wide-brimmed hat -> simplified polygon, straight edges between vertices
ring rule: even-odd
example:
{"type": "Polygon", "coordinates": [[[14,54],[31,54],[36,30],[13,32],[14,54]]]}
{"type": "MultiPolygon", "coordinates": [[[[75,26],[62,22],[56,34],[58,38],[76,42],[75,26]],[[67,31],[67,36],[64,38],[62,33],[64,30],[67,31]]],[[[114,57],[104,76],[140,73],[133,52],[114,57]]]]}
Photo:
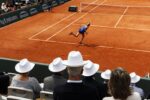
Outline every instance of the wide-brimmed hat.
{"type": "Polygon", "coordinates": [[[82,75],[85,76],[91,76],[95,74],[98,70],[99,69],[99,65],[94,63],[89,60],[88,59],[87,64],[85,64],[83,68],[83,72],[82,75]]]}
{"type": "Polygon", "coordinates": [[[81,54],[79,51],[71,51],[68,55],[68,59],[63,61],[63,64],[70,67],[78,67],[83,66],[87,63],[86,62],[85,60],[84,62],[81,54]]]}
{"type": "Polygon", "coordinates": [[[49,70],[52,72],[58,72],[62,71],[66,69],[66,67],[67,66],[63,65],[62,60],[60,57],[55,58],[52,62],[52,63],[49,64],[49,70]]]}
{"type": "Polygon", "coordinates": [[[35,64],[28,61],[29,60],[25,58],[25,59],[20,60],[20,62],[16,64],[15,69],[17,72],[22,73],[26,73],[30,71],[34,68],[35,64]]]}
{"type": "Polygon", "coordinates": [[[109,80],[111,75],[111,70],[108,69],[106,70],[105,71],[101,73],[101,77],[104,79],[109,80]]]}
{"type": "Polygon", "coordinates": [[[131,83],[138,83],[136,82],[140,81],[140,76],[136,75],[135,71],[134,73],[133,71],[131,74],[130,72],[131,83]]]}
{"type": "Polygon", "coordinates": [[[2,6],[6,4],[4,3],[1,4],[2,6]]]}

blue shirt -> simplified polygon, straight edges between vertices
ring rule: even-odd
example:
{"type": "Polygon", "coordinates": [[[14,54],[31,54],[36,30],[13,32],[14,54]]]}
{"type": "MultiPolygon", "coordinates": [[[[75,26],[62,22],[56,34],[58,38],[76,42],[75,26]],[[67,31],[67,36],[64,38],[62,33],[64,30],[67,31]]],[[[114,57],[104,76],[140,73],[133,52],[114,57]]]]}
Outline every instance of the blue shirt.
{"type": "Polygon", "coordinates": [[[79,30],[79,33],[84,34],[82,33],[86,32],[87,28],[87,25],[82,26],[79,30]]]}

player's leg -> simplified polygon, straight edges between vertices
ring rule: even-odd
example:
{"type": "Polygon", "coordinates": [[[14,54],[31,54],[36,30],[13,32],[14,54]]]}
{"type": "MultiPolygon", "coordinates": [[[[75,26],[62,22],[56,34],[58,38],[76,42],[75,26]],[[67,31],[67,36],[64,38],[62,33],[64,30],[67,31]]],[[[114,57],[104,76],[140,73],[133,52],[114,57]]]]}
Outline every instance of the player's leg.
{"type": "Polygon", "coordinates": [[[68,35],[74,35],[72,36],[78,37],[80,33],[78,31],[76,34],[72,32],[68,35]]]}
{"type": "Polygon", "coordinates": [[[82,44],[83,40],[85,36],[86,35],[82,34],[82,37],[79,43],[82,44]]]}

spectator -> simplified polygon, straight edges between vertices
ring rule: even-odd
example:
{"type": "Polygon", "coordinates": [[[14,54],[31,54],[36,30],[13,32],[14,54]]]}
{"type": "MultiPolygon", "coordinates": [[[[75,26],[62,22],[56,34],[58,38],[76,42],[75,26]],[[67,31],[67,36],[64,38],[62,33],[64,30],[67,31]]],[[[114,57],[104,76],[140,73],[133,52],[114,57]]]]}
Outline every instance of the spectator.
{"type": "Polygon", "coordinates": [[[30,3],[30,0],[25,0],[25,3],[28,4],[30,3]]]}
{"type": "Polygon", "coordinates": [[[8,75],[4,75],[6,74],[4,72],[0,72],[0,94],[3,95],[7,95],[8,91],[8,87],[10,84],[10,79],[8,75]]]}
{"type": "Polygon", "coordinates": [[[34,99],[40,96],[39,95],[39,94],[41,90],[41,88],[39,84],[39,83],[36,78],[32,77],[29,77],[29,72],[34,68],[35,64],[30,62],[26,59],[22,59],[19,63],[16,64],[15,69],[18,73],[21,73],[13,77],[11,84],[11,86],[20,87],[22,87],[33,90],[34,95],[34,99]]]}
{"type": "Polygon", "coordinates": [[[1,8],[4,12],[8,12],[9,10],[9,9],[5,3],[4,2],[1,4],[1,8]]]}
{"type": "Polygon", "coordinates": [[[144,93],[143,89],[136,86],[136,83],[140,81],[140,76],[136,75],[135,71],[134,73],[133,71],[131,74],[130,72],[131,84],[130,86],[132,87],[133,91],[137,92],[142,96],[140,97],[144,98],[144,93]]]}
{"type": "Polygon", "coordinates": [[[149,93],[146,99],[150,100],[148,99],[150,99],[150,93],[149,93]]]}
{"type": "Polygon", "coordinates": [[[122,100],[141,100],[140,94],[136,92],[133,92],[130,87],[130,80],[131,82],[129,74],[125,71],[124,70],[119,68],[120,69],[116,69],[112,71],[111,76],[109,82],[108,86],[109,85],[110,92],[112,95],[112,97],[106,97],[102,99],[104,100],[117,100],[115,99],[122,100]]]}
{"type": "Polygon", "coordinates": [[[62,63],[67,66],[67,69],[69,76],[67,83],[63,85],[59,86],[54,89],[54,100],[99,100],[98,95],[95,89],[91,87],[84,85],[81,79],[81,75],[83,68],[83,67],[86,63],[83,59],[81,53],[78,51],[71,51],[68,56],[68,60],[66,60],[62,63]]]}
{"type": "Polygon", "coordinates": [[[94,88],[97,90],[98,94],[100,99],[98,100],[102,100],[102,99],[104,96],[103,92],[104,88],[103,89],[102,83],[100,83],[96,81],[94,76],[99,69],[99,65],[97,64],[92,63],[90,60],[86,62],[88,63],[83,67],[83,71],[82,75],[85,76],[83,78],[83,82],[84,84],[94,88]]]}
{"type": "Polygon", "coordinates": [[[106,70],[105,71],[101,73],[101,77],[104,79],[103,84],[104,90],[103,94],[104,92],[104,96],[110,96],[110,94],[108,90],[109,90],[108,87],[108,82],[110,78],[111,74],[111,70],[108,69],[106,70]]]}
{"type": "Polygon", "coordinates": [[[62,64],[62,59],[59,57],[53,60],[53,61],[49,66],[49,70],[54,73],[53,74],[52,76],[47,76],[49,77],[44,78],[44,90],[47,91],[53,91],[53,90],[55,87],[66,83],[67,80],[62,76],[62,70],[63,72],[66,68],[66,66],[62,64]]]}

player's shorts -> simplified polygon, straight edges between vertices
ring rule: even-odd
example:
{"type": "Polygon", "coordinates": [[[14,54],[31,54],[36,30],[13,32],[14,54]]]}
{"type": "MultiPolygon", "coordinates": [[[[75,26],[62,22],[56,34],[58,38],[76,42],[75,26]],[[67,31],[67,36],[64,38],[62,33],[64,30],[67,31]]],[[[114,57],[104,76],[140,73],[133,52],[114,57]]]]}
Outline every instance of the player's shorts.
{"type": "Polygon", "coordinates": [[[84,31],[79,31],[80,34],[84,34],[86,32],[84,31]]]}

